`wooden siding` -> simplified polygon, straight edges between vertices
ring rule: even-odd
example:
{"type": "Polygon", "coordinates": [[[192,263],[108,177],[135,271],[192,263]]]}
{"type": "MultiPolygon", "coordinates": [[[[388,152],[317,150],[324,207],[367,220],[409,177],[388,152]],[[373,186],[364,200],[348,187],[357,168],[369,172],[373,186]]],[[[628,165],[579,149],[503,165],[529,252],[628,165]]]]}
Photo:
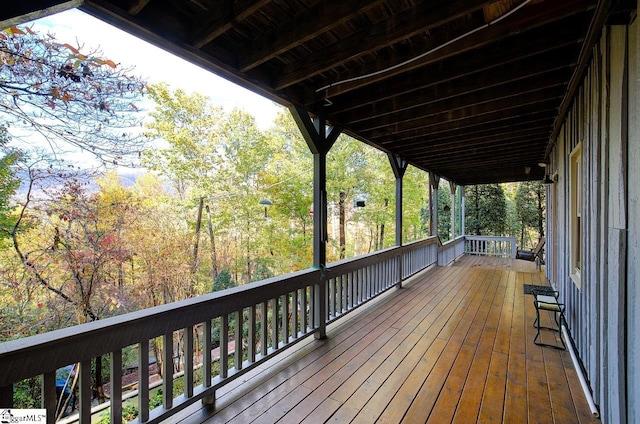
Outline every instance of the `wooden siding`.
{"type": "Polygon", "coordinates": [[[639,44],[640,26],[636,20],[629,30],[629,127],[628,176],[629,180],[628,189],[628,231],[629,237],[627,261],[627,295],[626,299],[627,311],[627,326],[631,329],[627,333],[627,345],[626,349],[628,390],[627,399],[632,400],[627,402],[629,422],[640,423],[640,403],[636,400],[640,398],[640,362],[634,358],[640,358],[640,330],[637,325],[640,321],[640,269],[640,243],[638,239],[640,234],[640,220],[637,215],[640,208],[640,95],[638,95],[640,88],[638,82],[640,66],[639,44]]]}
{"type": "Polygon", "coordinates": [[[640,422],[638,407],[630,400],[639,398],[638,383],[640,379],[638,367],[629,360],[640,352],[637,329],[639,296],[638,289],[638,219],[628,220],[628,211],[637,211],[639,178],[638,159],[637,98],[636,77],[638,24],[606,26],[599,42],[593,49],[591,62],[557,139],[552,153],[550,169],[558,175],[558,182],[548,188],[548,278],[561,294],[561,300],[567,304],[567,324],[587,374],[595,402],[599,405],[606,423],[640,422]],[[581,284],[576,286],[571,278],[571,181],[570,153],[581,142],[582,155],[581,284]],[[627,260],[627,248],[633,254],[627,260]]]}
{"type": "MultiPolygon", "coordinates": [[[[548,285],[544,274],[536,271],[533,262],[492,257],[464,256],[453,266],[437,268],[417,275],[400,290],[391,291],[354,315],[336,322],[327,328],[327,339],[310,341],[273,360],[235,384],[219,392],[215,410],[195,405],[172,419],[183,424],[208,423],[420,423],[598,423],[589,411],[568,352],[533,344],[535,311],[531,295],[524,294],[523,284],[548,285]]],[[[547,332],[545,342],[558,342],[553,333],[547,332]]]]}

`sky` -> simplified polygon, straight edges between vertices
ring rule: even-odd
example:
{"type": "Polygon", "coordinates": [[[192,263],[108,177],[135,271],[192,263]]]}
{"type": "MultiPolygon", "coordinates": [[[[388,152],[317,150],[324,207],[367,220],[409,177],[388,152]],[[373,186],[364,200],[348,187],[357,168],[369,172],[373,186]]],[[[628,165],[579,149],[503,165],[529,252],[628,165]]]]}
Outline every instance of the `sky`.
{"type": "Polygon", "coordinates": [[[57,41],[73,45],[84,44],[87,51],[97,47],[104,53],[103,57],[110,59],[126,68],[134,67],[133,73],[142,77],[150,83],[166,82],[172,89],[182,89],[188,93],[197,92],[210,98],[214,104],[221,106],[229,111],[234,107],[240,108],[254,116],[259,127],[265,129],[271,126],[276,115],[281,107],[269,100],[186,61],[76,9],[72,9],[30,23],[37,32],[55,34],[57,41]]]}

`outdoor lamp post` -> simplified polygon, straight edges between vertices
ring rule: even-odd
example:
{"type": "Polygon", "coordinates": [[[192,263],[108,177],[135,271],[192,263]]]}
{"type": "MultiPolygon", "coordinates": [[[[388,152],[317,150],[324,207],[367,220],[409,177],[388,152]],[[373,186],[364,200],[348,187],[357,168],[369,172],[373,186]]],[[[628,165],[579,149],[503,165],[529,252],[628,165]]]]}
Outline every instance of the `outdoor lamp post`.
{"type": "Polygon", "coordinates": [[[264,217],[266,218],[268,217],[268,213],[267,211],[268,207],[272,205],[272,202],[266,199],[262,199],[264,200],[260,200],[259,204],[262,205],[264,205],[264,217]]]}

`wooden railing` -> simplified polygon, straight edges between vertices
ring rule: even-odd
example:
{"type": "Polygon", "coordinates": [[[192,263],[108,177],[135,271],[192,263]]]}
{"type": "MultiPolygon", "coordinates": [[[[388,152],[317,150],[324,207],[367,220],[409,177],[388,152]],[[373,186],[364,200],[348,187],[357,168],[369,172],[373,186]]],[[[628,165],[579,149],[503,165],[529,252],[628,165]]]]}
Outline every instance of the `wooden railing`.
{"type": "Polygon", "coordinates": [[[480,236],[465,235],[465,248],[464,253],[474,255],[481,255],[494,256],[506,258],[515,258],[517,249],[516,241],[515,237],[480,236]]]}
{"type": "Polygon", "coordinates": [[[458,258],[465,253],[465,236],[461,236],[457,238],[447,242],[438,248],[438,265],[442,266],[446,266],[452,263],[458,258]]]}
{"type": "Polygon", "coordinates": [[[311,269],[161,306],[0,344],[0,406],[13,406],[13,386],[24,379],[42,376],[42,407],[47,409],[47,422],[54,423],[57,397],[55,383],[56,370],[70,364],[78,364],[78,402],[80,423],[90,423],[92,413],[91,362],[96,357],[108,358],[110,366],[110,423],[121,423],[123,406],[122,396],[123,352],[137,354],[137,398],[138,422],[153,423],[165,420],[196,401],[211,403],[215,400],[215,391],[288,347],[313,334],[323,336],[326,324],[353,310],[394,286],[400,286],[403,279],[438,262],[438,239],[434,237],[361,257],[334,263],[322,269],[311,269]],[[162,406],[150,407],[151,390],[149,384],[151,350],[156,353],[162,376],[173,376],[176,364],[183,370],[181,394],[174,396],[174,378],[164,378],[162,382],[162,406]],[[174,344],[181,340],[184,353],[176,360],[174,344]],[[232,340],[235,345],[232,353],[228,346],[232,340]]]}

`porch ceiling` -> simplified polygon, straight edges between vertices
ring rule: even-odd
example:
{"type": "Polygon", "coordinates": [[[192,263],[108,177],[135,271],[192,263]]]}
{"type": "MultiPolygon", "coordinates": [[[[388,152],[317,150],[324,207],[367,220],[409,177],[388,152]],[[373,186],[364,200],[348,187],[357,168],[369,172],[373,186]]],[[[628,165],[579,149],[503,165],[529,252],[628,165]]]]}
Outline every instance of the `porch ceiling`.
{"type": "Polygon", "coordinates": [[[546,150],[581,71],[583,45],[592,43],[604,20],[603,11],[611,1],[583,0],[427,0],[233,0],[24,0],[3,5],[0,21],[27,14],[76,6],[116,26],[133,33],[282,104],[303,106],[313,113],[325,113],[327,121],[360,140],[386,151],[398,154],[418,168],[434,172],[461,185],[540,179],[545,171],[536,164],[545,161],[546,150]]]}

